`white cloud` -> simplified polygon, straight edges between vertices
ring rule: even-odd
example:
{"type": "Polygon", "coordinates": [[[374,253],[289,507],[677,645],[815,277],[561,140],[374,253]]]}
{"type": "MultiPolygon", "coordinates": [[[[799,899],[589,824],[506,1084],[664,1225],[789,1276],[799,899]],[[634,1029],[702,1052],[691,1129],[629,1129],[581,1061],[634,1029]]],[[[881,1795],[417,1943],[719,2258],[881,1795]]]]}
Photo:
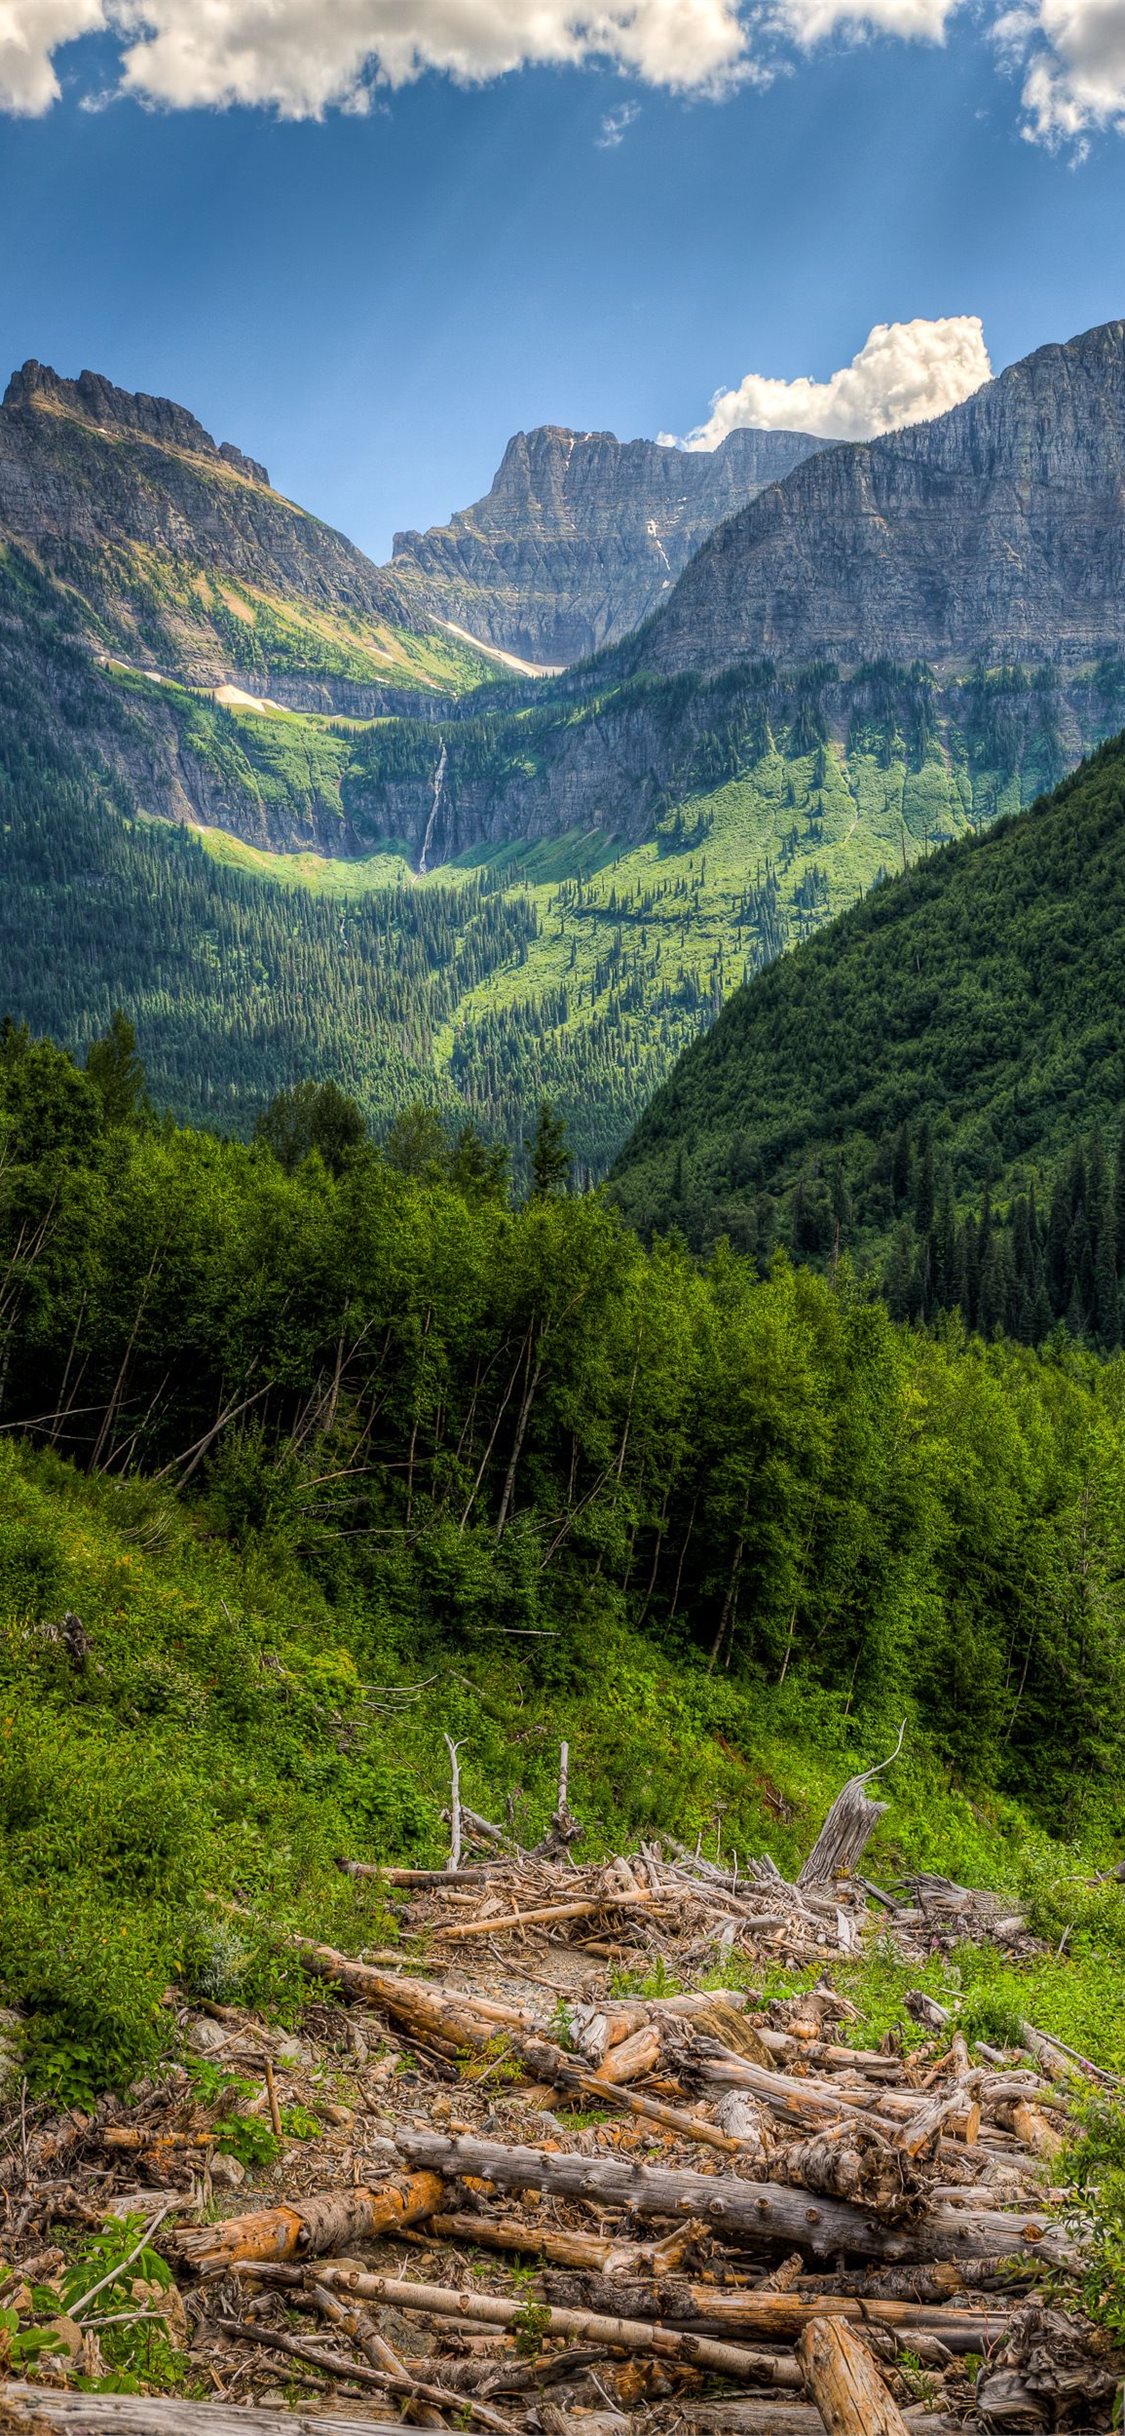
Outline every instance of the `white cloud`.
{"type": "Polygon", "coordinates": [[[806,50],[838,31],[854,34],[877,32],[909,40],[943,42],[947,23],[961,0],[776,0],[770,19],[774,27],[806,50]]]}
{"type": "Polygon", "coordinates": [[[432,69],[466,83],[484,81],[532,64],[609,63],[649,84],[676,91],[719,89],[748,72],[738,0],[0,0],[0,106],[35,116],[59,96],[52,56],[60,44],[92,30],[113,31],[123,38],[122,87],[139,98],[173,107],[268,105],[287,118],[320,117],[328,108],[363,109],[373,84],[400,88],[432,69]]]}
{"type": "Polygon", "coordinates": [[[875,326],[853,361],[823,382],[803,377],[788,381],[749,373],[736,388],[716,393],[708,420],[687,435],[681,445],[690,450],[712,450],[734,428],[747,427],[799,430],[838,440],[861,439],[942,413],[971,394],[990,377],[991,367],[980,319],[973,315],[875,326]]]}
{"type": "Polygon", "coordinates": [[[634,102],[625,102],[603,115],[596,141],[599,148],[607,149],[615,148],[621,144],[627,131],[640,115],[640,105],[634,102]]]}
{"type": "Polygon", "coordinates": [[[52,55],[63,44],[105,26],[103,0],[0,0],[0,109],[22,115],[39,116],[59,97],[60,90],[52,55]]]}
{"type": "Polygon", "coordinates": [[[1031,139],[1054,147],[1071,143],[1083,149],[1090,133],[1110,127],[1125,132],[1125,0],[1034,0],[1006,11],[993,26],[994,37],[1007,60],[1026,63],[1022,97],[1025,114],[1024,132],[1031,139]]]}
{"type": "MultiPolygon", "coordinates": [[[[648,85],[675,92],[720,92],[744,82],[768,83],[789,52],[806,52],[835,34],[941,42],[961,0],[0,0],[0,110],[40,116],[60,97],[56,55],[62,46],[92,32],[115,35],[121,44],[120,88],[142,101],[175,108],[265,105],[287,118],[319,118],[332,108],[363,113],[377,88],[398,88],[433,70],[466,84],[488,81],[526,66],[606,64],[648,85]]],[[[992,34],[1005,64],[1018,64],[1023,80],[1024,133],[1031,140],[1082,151],[1092,133],[1109,127],[1125,133],[1125,0],[997,0],[992,34]]],[[[612,147],[629,123],[623,111],[608,112],[600,141],[612,147]]]]}

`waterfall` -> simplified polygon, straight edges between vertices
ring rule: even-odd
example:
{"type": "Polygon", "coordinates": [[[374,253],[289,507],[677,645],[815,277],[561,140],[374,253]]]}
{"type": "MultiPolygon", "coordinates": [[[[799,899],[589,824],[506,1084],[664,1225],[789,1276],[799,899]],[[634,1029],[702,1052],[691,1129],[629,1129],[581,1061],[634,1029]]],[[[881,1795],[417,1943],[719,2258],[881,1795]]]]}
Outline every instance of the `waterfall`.
{"type": "Polygon", "coordinates": [[[447,759],[447,749],[443,738],[440,742],[439,756],[432,782],[432,802],[419,859],[418,873],[421,877],[427,870],[429,853],[439,812],[441,807],[447,759]]]}

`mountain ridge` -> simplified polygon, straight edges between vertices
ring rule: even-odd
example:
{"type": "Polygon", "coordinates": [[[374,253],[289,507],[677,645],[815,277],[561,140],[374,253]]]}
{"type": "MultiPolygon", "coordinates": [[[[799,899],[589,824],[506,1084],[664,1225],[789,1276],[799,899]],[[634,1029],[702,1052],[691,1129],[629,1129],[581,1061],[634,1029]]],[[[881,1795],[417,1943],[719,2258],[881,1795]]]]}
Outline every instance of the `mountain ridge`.
{"type": "Polygon", "coordinates": [[[511,437],[488,493],[440,527],[395,534],[391,567],[434,615],[454,619],[477,637],[539,663],[571,665],[623,637],[651,613],[712,527],[827,443],[803,432],[736,429],[713,452],[689,452],[646,439],[621,442],[610,432],[578,432],[561,425],[542,425],[511,437]]]}
{"type": "Polygon", "coordinates": [[[709,670],[746,658],[927,661],[943,670],[969,667],[976,658],[1078,662],[1101,649],[1125,647],[1125,527],[1119,470],[1125,458],[1125,321],[1115,321],[1033,351],[942,416],[864,442],[844,443],[818,453],[723,524],[702,544],[667,602],[608,663],[606,672],[709,670]]]}

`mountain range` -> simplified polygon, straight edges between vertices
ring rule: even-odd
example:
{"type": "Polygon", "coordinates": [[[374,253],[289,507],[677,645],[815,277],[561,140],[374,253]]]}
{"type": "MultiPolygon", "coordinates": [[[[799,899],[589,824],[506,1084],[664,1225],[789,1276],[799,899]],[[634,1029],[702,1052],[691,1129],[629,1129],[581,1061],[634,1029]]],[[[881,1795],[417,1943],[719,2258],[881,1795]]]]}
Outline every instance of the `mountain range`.
{"type": "Polygon", "coordinates": [[[25,365],[0,406],[0,658],[8,883],[0,909],[2,993],[14,1011],[81,1042],[126,1001],[157,1035],[153,1087],[176,1108],[245,1126],[278,1080],[333,1065],[379,1117],[420,1094],[518,1142],[539,1096],[557,1099],[584,1167],[602,1174],[675,1059],[742,982],[895,870],[1030,803],[1125,718],[1122,464],[1125,460],[1125,325],[1115,323],[1014,366],[950,415],[870,444],[824,447],[799,434],[736,433],[712,456],[545,429],[513,440],[490,496],[434,535],[403,536],[385,569],[271,487],[265,468],[171,403],[25,365]],[[636,630],[552,677],[523,674],[618,630],[655,586],[661,603],[636,630]],[[735,505],[672,581],[701,527],[735,505]],[[53,951],[34,968],[26,945],[38,932],[53,951]],[[796,451],[791,471],[741,501],[796,451]]]}
{"type": "Polygon", "coordinates": [[[937,419],[814,456],[710,536],[653,622],[623,650],[619,666],[650,671],[715,670],[745,658],[828,659],[851,664],[884,656],[962,670],[978,659],[1075,663],[1125,645],[1125,525],[1121,474],[1125,458],[1125,323],[1116,320],[1063,345],[1043,346],[937,419]]]}
{"type": "Polygon", "coordinates": [[[622,443],[609,433],[581,433],[547,425],[512,437],[488,494],[442,527],[395,535],[392,573],[432,616],[538,665],[567,665],[625,637],[660,605],[696,550],[715,527],[828,443],[802,433],[737,429],[712,451],[688,452],[643,439],[622,443]]]}

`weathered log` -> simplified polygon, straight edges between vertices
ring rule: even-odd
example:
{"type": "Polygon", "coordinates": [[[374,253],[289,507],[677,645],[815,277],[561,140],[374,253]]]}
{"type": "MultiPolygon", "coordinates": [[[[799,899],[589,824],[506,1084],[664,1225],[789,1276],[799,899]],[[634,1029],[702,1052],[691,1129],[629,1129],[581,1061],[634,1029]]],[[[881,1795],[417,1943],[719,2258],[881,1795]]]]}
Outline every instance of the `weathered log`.
{"type": "Polygon", "coordinates": [[[567,2232],[517,2219],[496,2219],[467,2213],[435,2214],[428,2222],[428,2233],[436,2239],[463,2240],[475,2245],[544,2259],[560,2267],[577,2270],[590,2269],[609,2279],[630,2275],[664,2276],[679,2267],[692,2244],[706,2229],[690,2222],[658,2242],[642,2243],[584,2232],[567,2232]]]}
{"type": "Polygon", "coordinates": [[[396,2134],[397,2149],[413,2164],[444,2175],[479,2177],[507,2190],[535,2189],[623,2208],[640,2217],[695,2217],[737,2238],[782,2242],[814,2255],[854,2254],[891,2260],[1001,2258],[1030,2252],[1056,2266],[1074,2261],[1076,2247],[1041,2211],[961,2211],[949,2206],[929,2208],[908,2225],[885,2226],[857,2207],[779,2185],[627,2163],[618,2157],[592,2158],[401,2127],[396,2134]]]}
{"type": "Polygon", "coordinates": [[[941,2131],[955,2120],[963,2124],[965,2137],[969,2145],[974,2145],[979,2129],[981,2112],[978,2095],[980,2075],[960,2082],[950,2091],[932,2096],[894,2135],[896,2147],[907,2157],[915,2159],[934,2151],[941,2131]]]}
{"type": "Polygon", "coordinates": [[[899,1755],[905,1731],[905,1720],[895,1750],[888,1759],[849,1780],[831,1807],[817,1841],[798,1874],[798,1889],[827,1885],[837,1877],[853,1871],[877,1823],[889,1805],[868,1800],[864,1787],[899,1755]]]}
{"type": "Polygon", "coordinates": [[[275,2408],[253,2408],[189,2400],[163,2395],[81,2393],[16,2382],[0,2382],[0,2397],[15,2429],[21,2415],[60,2431],[62,2436],[402,2436],[402,2419],[361,2419],[348,2415],[275,2408]]]}
{"type": "MultiPolygon", "coordinates": [[[[740,2381],[798,2390],[801,2378],[789,2360],[670,2328],[659,2322],[546,2306],[535,2310],[536,2331],[694,2365],[740,2381]]],[[[328,2288],[395,2308],[454,2319],[470,2318],[482,2324],[518,2328],[527,2320],[526,2304],[473,2292],[412,2282],[351,2267],[325,2268],[323,2279],[328,2288]]]]}
{"type": "Polygon", "coordinates": [[[434,1932],[435,1941],[447,1943],[595,1916],[609,1910],[628,1910],[652,1905],[657,1899],[648,1889],[629,1894],[608,1892],[597,1897],[558,1903],[437,1928],[434,1932]]]}
{"type": "MultiPolygon", "coordinates": [[[[635,2318],[659,2315],[663,2322],[678,2327],[695,2323],[703,2330],[728,2337],[743,2336],[760,2343],[795,2343],[811,2321],[821,2317],[858,2326],[866,2324],[888,2328],[907,2344],[916,2337],[939,2337],[953,2353],[980,2352],[1004,2339],[1013,2315],[931,2303],[875,2299],[867,2300],[783,2291],[726,2289],[671,2274],[656,2284],[607,2282],[596,2273],[582,2275],[580,2299],[594,2311],[614,2305],[635,2318]]],[[[562,2286],[574,2280],[549,2270],[544,2282],[548,2297],[564,2298],[562,2286]]]]}
{"type": "Polygon", "coordinates": [[[630,2035],[610,2046],[594,2077],[597,2082],[618,2086],[645,2076],[657,2068],[661,2055],[660,2031],[649,2023],[630,2035]]]}
{"type": "MultiPolygon", "coordinates": [[[[707,2431],[709,2436],[824,2436],[824,2421],[814,2405],[749,2396],[730,2402],[713,2402],[685,2395],[677,2397],[677,2414],[691,2428],[707,2431]]],[[[909,2436],[962,2436],[961,2424],[945,2414],[914,2407],[903,2414],[909,2436]]]]}
{"type": "MultiPolygon", "coordinates": [[[[318,2309],[358,2348],[371,2366],[382,2371],[389,2389],[411,2400],[416,2399],[433,2404],[438,2410],[451,2407],[459,2412],[463,2407],[463,2397],[435,2379],[425,2379],[405,2367],[359,2304],[342,2302],[321,2284],[313,2283],[312,2296],[318,2309]]],[[[513,2422],[492,2410],[486,2402],[475,2398],[470,2413],[499,2436],[519,2436],[513,2422]]]]}
{"type": "Polygon", "coordinates": [[[182,2229],[168,2238],[183,2263],[208,2276],[239,2264],[256,2261],[281,2261],[320,2256],[372,2240],[424,2220],[442,2206],[446,2194],[440,2177],[422,2170],[408,2177],[397,2177],[374,2188],[348,2187],[315,2195],[304,2202],[253,2211],[213,2225],[182,2229]]]}
{"type": "Polygon", "coordinates": [[[1011,2128],[1024,2147],[1035,2155],[1050,2158],[1057,2156],[1065,2146],[1064,2136],[1039,2107],[1027,2100],[1016,2101],[1012,2109],[1011,2128]]]}
{"type": "Polygon", "coordinates": [[[797,2355],[809,2394],[819,2411],[828,2436],[907,2436],[906,2423],[887,2389],[868,2350],[845,2322],[818,2317],[809,2324],[799,2340],[797,2355]]]}

